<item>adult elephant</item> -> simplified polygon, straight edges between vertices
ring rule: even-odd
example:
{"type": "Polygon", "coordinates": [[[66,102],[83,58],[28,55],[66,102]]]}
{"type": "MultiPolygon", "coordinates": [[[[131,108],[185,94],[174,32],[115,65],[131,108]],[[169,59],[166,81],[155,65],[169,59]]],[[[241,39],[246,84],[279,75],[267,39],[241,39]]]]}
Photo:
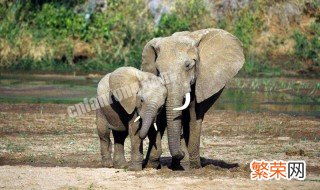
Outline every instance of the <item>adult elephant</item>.
{"type": "Polygon", "coordinates": [[[190,32],[187,31],[174,33],[172,36],[155,38],[148,42],[144,48],[142,55],[142,64],[141,69],[161,76],[170,76],[171,81],[168,82],[167,77],[165,77],[167,84],[168,96],[166,102],[166,112],[168,139],[169,147],[173,160],[172,159],[173,166],[182,166],[184,169],[201,167],[199,150],[200,144],[201,125],[205,114],[220,95],[227,82],[241,69],[244,63],[244,56],[241,42],[234,36],[224,30],[211,28],[190,32]],[[181,135],[182,129],[183,125],[183,135],[181,135]]]}

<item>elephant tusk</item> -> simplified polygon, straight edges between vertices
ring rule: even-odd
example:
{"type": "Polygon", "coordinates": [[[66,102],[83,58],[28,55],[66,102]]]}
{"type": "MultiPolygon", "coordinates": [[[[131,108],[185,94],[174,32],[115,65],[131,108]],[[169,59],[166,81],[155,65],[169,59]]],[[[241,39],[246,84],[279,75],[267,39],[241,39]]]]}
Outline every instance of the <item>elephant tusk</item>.
{"type": "Polygon", "coordinates": [[[133,121],[136,122],[140,119],[140,116],[139,116],[133,121]]]}
{"type": "Polygon", "coordinates": [[[175,108],[172,110],[177,111],[181,111],[185,109],[189,106],[191,98],[190,96],[190,92],[188,93],[186,93],[185,98],[185,102],[183,106],[181,107],[175,108]]]}
{"type": "Polygon", "coordinates": [[[156,123],[154,123],[154,127],[157,132],[158,130],[156,123]]]}

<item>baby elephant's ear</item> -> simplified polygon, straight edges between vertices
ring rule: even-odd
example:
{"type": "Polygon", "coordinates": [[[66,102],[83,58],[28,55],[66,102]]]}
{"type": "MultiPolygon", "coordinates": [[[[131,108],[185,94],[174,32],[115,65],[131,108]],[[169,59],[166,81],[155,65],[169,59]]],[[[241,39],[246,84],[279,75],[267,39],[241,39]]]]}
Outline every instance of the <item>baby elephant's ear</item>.
{"type": "Polygon", "coordinates": [[[130,114],[135,110],[136,104],[136,99],[137,93],[139,89],[139,81],[136,75],[136,70],[135,68],[127,67],[123,67],[118,69],[112,73],[110,75],[109,83],[112,93],[116,99],[126,111],[129,115],[130,114]]]}

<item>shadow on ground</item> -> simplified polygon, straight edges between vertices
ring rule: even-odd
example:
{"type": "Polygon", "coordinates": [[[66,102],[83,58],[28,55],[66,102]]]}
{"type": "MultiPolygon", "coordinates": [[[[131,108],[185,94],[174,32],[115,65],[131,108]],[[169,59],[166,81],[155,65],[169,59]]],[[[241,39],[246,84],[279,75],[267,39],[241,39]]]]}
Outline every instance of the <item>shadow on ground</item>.
{"type": "MultiPolygon", "coordinates": [[[[219,167],[225,169],[229,169],[239,167],[239,164],[237,163],[228,163],[222,160],[218,160],[212,159],[201,157],[201,165],[202,167],[211,166],[209,165],[219,167]]],[[[160,160],[161,166],[165,166],[169,168],[171,168],[172,157],[161,157],[160,160]]]]}
{"type": "MultiPolygon", "coordinates": [[[[102,166],[99,160],[95,159],[100,155],[93,156],[95,155],[88,155],[82,158],[80,154],[76,155],[65,155],[63,161],[62,159],[58,160],[47,158],[44,156],[38,158],[36,157],[30,158],[32,157],[26,158],[12,158],[0,156],[0,165],[29,165],[39,167],[54,167],[59,166],[68,167],[72,167],[95,168],[101,168],[102,166]]],[[[224,169],[230,169],[234,168],[239,167],[239,163],[228,163],[222,160],[218,160],[201,157],[201,167],[213,166],[218,167],[224,169]]],[[[171,168],[172,157],[160,157],[160,163],[162,168],[171,168]]]]}

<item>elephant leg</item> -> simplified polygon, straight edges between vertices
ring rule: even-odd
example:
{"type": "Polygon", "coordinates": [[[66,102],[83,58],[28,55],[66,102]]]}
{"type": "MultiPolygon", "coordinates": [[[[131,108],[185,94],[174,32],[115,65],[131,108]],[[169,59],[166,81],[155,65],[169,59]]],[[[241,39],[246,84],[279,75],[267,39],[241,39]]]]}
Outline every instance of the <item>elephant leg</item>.
{"type": "Polygon", "coordinates": [[[200,155],[200,141],[201,129],[202,125],[203,117],[198,117],[197,119],[195,100],[192,102],[191,102],[189,111],[190,115],[189,130],[188,149],[189,154],[190,158],[190,167],[193,168],[201,168],[200,155]]]}
{"type": "Polygon", "coordinates": [[[189,153],[190,157],[190,167],[193,168],[199,168],[201,167],[200,154],[200,140],[202,124],[205,113],[208,111],[220,96],[224,88],[203,102],[197,104],[195,100],[191,102],[189,110],[190,119],[189,126],[189,137],[187,143],[189,153]]]}
{"type": "Polygon", "coordinates": [[[163,133],[164,132],[158,131],[157,131],[153,128],[152,127],[149,131],[148,137],[149,141],[149,145],[147,154],[146,159],[146,166],[144,167],[153,168],[157,168],[157,169],[161,167],[160,164],[160,157],[162,153],[162,149],[161,140],[163,133]]]}
{"type": "Polygon", "coordinates": [[[172,169],[177,170],[186,170],[186,171],[190,169],[190,159],[188,149],[186,145],[185,139],[182,134],[180,141],[181,150],[183,151],[185,155],[183,159],[181,160],[177,160],[173,158],[172,159],[172,169]]]}
{"type": "Polygon", "coordinates": [[[129,132],[131,143],[131,163],[129,167],[129,170],[133,171],[137,171],[142,170],[143,154],[143,146],[142,141],[139,136],[139,122],[135,123],[131,123],[129,127],[129,132]]]}
{"type": "Polygon", "coordinates": [[[187,146],[186,145],[185,138],[182,138],[181,141],[181,148],[184,153],[185,153],[185,157],[180,161],[180,165],[182,166],[183,170],[189,170],[190,168],[190,157],[187,146]]]}
{"type": "Polygon", "coordinates": [[[120,169],[126,168],[128,165],[125,158],[124,153],[124,144],[125,140],[128,135],[128,133],[127,131],[123,132],[121,131],[117,131],[113,130],[114,142],[114,148],[113,163],[114,167],[120,169]]]}
{"type": "Polygon", "coordinates": [[[189,170],[190,168],[190,159],[189,152],[188,150],[186,141],[188,137],[187,133],[188,133],[189,126],[187,121],[189,121],[188,115],[184,113],[184,110],[182,113],[182,119],[181,123],[182,127],[182,132],[180,138],[180,143],[181,151],[183,151],[184,155],[185,155],[182,160],[177,160],[179,159],[172,158],[172,166],[171,164],[172,169],[177,170],[189,170]]]}
{"type": "Polygon", "coordinates": [[[99,137],[100,143],[100,148],[102,160],[102,166],[104,167],[108,167],[108,168],[112,167],[112,160],[111,156],[112,150],[112,146],[110,138],[110,132],[111,132],[108,126],[108,123],[105,116],[101,110],[100,109],[96,111],[96,121],[97,129],[99,137]]]}

